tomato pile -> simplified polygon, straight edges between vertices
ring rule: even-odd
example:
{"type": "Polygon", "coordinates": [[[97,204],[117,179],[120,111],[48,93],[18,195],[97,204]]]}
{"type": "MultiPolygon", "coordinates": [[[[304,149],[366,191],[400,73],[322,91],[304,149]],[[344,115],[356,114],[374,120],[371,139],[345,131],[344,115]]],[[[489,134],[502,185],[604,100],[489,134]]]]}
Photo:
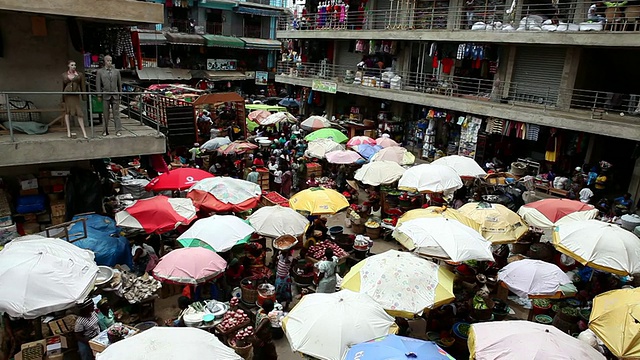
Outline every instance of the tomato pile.
{"type": "Polygon", "coordinates": [[[334,256],[341,258],[348,256],[348,253],[332,241],[325,240],[314,245],[310,247],[308,251],[308,255],[313,258],[319,260],[326,260],[324,255],[325,249],[330,248],[333,250],[334,256]]]}

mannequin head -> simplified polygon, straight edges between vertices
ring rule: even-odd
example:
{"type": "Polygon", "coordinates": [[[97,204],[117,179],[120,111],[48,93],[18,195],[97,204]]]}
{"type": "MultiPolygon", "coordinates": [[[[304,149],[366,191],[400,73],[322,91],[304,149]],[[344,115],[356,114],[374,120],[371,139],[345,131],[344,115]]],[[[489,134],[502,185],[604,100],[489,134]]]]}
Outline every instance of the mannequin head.
{"type": "Polygon", "coordinates": [[[112,61],[112,57],[109,55],[104,56],[105,68],[109,69],[112,68],[113,64],[112,61]]]}
{"type": "Polygon", "coordinates": [[[68,71],[71,72],[75,72],[76,70],[76,62],[73,60],[69,60],[68,63],[68,71]]]}

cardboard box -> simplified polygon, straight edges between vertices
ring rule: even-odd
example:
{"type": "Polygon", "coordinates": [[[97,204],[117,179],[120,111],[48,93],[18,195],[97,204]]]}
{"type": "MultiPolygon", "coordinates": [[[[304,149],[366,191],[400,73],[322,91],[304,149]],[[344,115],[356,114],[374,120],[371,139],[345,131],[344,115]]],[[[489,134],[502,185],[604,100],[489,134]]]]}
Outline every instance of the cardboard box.
{"type": "Polygon", "coordinates": [[[35,176],[31,175],[24,175],[18,177],[18,182],[19,180],[21,190],[27,190],[38,189],[38,180],[35,176]]]}
{"type": "Polygon", "coordinates": [[[46,353],[48,357],[55,355],[62,354],[63,348],[63,347],[67,347],[63,345],[63,340],[66,345],[66,341],[64,341],[64,336],[52,336],[54,337],[50,337],[46,338],[46,344],[47,342],[46,349],[46,353]]]}
{"type": "Polygon", "coordinates": [[[21,190],[20,189],[19,194],[22,196],[34,195],[38,195],[39,194],[39,190],[36,188],[37,189],[21,190]]]}
{"type": "Polygon", "coordinates": [[[65,217],[64,215],[62,216],[52,217],[51,221],[52,225],[57,225],[61,224],[65,222],[65,217]]]}
{"type": "Polygon", "coordinates": [[[53,320],[48,323],[49,327],[53,335],[60,335],[71,331],[74,329],[68,329],[63,319],[59,319],[57,320],[53,320]]]}

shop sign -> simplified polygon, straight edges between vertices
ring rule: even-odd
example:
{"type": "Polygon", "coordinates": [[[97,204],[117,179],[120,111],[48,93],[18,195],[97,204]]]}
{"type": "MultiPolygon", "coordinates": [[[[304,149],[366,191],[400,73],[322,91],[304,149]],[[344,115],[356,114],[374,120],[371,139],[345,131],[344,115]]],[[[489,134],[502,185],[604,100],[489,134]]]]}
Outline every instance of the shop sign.
{"type": "Polygon", "coordinates": [[[220,71],[233,71],[237,70],[237,60],[233,59],[207,59],[207,70],[220,71]]]}
{"type": "Polygon", "coordinates": [[[312,83],[312,90],[322,92],[330,93],[335,94],[337,91],[337,83],[328,81],[317,80],[313,80],[312,83]]]}
{"type": "Polygon", "coordinates": [[[256,73],[255,71],[255,84],[258,85],[267,85],[268,79],[268,72],[257,71],[256,73]]]}

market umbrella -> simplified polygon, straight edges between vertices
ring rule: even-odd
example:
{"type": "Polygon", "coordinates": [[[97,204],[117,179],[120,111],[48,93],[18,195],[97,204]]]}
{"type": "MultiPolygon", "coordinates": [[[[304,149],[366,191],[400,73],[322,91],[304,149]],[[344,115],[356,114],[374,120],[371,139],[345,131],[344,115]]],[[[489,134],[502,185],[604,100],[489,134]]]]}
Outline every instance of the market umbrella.
{"type": "Polygon", "coordinates": [[[145,186],[145,190],[150,191],[157,191],[155,192],[170,190],[184,190],[189,188],[202,179],[214,177],[215,176],[206,171],[194,168],[178,168],[162,174],[153,179],[145,186]]]}
{"type": "Polygon", "coordinates": [[[401,165],[409,165],[415,163],[415,156],[409,152],[405,148],[397,146],[392,146],[390,147],[384,148],[379,151],[373,156],[371,157],[370,161],[392,161],[397,163],[401,165]]]}
{"type": "Polygon", "coordinates": [[[472,260],[483,261],[494,261],[491,249],[491,243],[486,240],[475,230],[457,221],[441,217],[427,217],[406,221],[394,229],[393,236],[398,242],[410,250],[422,255],[446,259],[456,262],[472,260]]]}
{"type": "Polygon", "coordinates": [[[82,249],[64,240],[31,235],[17,238],[5,245],[4,249],[0,251],[0,309],[0,313],[5,313],[12,317],[30,319],[67,309],[84,300],[94,288],[94,283],[98,272],[98,268],[94,260],[94,255],[91,251],[82,249]]]}
{"type": "Polygon", "coordinates": [[[325,129],[320,129],[313,132],[309,134],[305,137],[305,140],[311,141],[322,138],[330,139],[338,143],[343,143],[348,140],[347,136],[343,134],[343,133],[336,129],[330,128],[323,128],[325,129]]]}
{"type": "Polygon", "coordinates": [[[287,98],[283,98],[283,99],[279,101],[278,105],[286,107],[300,107],[300,103],[296,100],[294,98],[288,97],[287,98]]]}
{"type": "Polygon", "coordinates": [[[250,120],[255,122],[261,125],[261,121],[265,119],[271,115],[272,114],[268,111],[264,110],[255,110],[250,112],[247,116],[250,120]]]}
{"type": "Polygon", "coordinates": [[[459,212],[471,218],[479,224],[481,228],[481,235],[494,244],[499,244],[516,242],[521,237],[528,231],[528,226],[520,216],[503,205],[483,202],[472,202],[464,205],[458,209],[459,212]]]}
{"type": "Polygon", "coordinates": [[[328,162],[334,164],[352,164],[358,161],[363,159],[357,152],[349,150],[336,150],[331,152],[326,153],[325,156],[328,162]]]}
{"type": "Polygon", "coordinates": [[[205,354],[213,359],[220,360],[241,360],[242,358],[232,349],[223,344],[217,337],[210,332],[195,328],[185,327],[153,327],[138,334],[109,345],[104,351],[96,355],[96,360],[164,360],[187,359],[200,359],[205,354]]]}
{"type": "Polygon", "coordinates": [[[364,183],[364,184],[376,186],[390,184],[400,179],[405,170],[401,166],[394,162],[386,161],[379,161],[377,162],[372,162],[364,165],[354,173],[354,177],[355,179],[364,183]]]}
{"type": "Polygon", "coordinates": [[[348,141],[346,145],[349,147],[357,146],[366,144],[371,145],[376,145],[376,141],[370,137],[366,136],[355,136],[348,140],[348,141]]]}
{"type": "Polygon", "coordinates": [[[169,198],[162,195],[135,201],[132,205],[115,214],[116,225],[119,226],[137,229],[142,229],[148,233],[154,233],[161,234],[175,229],[181,225],[187,225],[196,219],[196,209],[191,199],[185,198],[169,198]]]}
{"type": "Polygon", "coordinates": [[[640,243],[635,235],[617,225],[596,220],[583,220],[563,224],[556,227],[553,234],[553,243],[557,250],[573,258],[586,266],[618,275],[627,275],[640,273],[640,243]]]}
{"type": "Polygon", "coordinates": [[[266,206],[261,208],[256,211],[248,218],[249,222],[258,234],[269,237],[276,238],[283,235],[290,235],[297,236],[303,234],[309,225],[309,221],[303,216],[294,210],[288,207],[277,206],[266,206]]]}
{"type": "Polygon", "coordinates": [[[347,290],[343,290],[332,294],[317,293],[304,296],[282,321],[282,325],[292,350],[323,360],[342,360],[352,345],[388,334],[394,319],[386,313],[382,307],[367,295],[347,290]]]}
{"type": "Polygon", "coordinates": [[[588,344],[569,335],[564,333],[556,327],[527,321],[515,320],[484,322],[472,324],[469,331],[468,344],[471,359],[481,360],[506,359],[534,360],[543,359],[566,360],[605,360],[604,356],[588,344]]]}
{"type": "Polygon", "coordinates": [[[215,177],[201,180],[188,190],[187,197],[192,200],[196,207],[209,211],[220,212],[242,212],[256,207],[261,196],[262,192],[260,186],[252,182],[228,177],[215,177]]]}
{"type": "Polygon", "coordinates": [[[230,144],[231,140],[227,137],[216,137],[214,138],[209,140],[203,144],[200,148],[201,150],[206,151],[213,151],[217,150],[221,146],[230,144]]]}
{"type": "Polygon", "coordinates": [[[472,219],[456,210],[445,206],[441,207],[437,206],[429,206],[431,207],[410,210],[400,217],[397,222],[396,227],[399,227],[404,222],[415,219],[434,217],[440,217],[455,220],[463,224],[464,225],[473,229],[480,233],[480,225],[472,219]]]}
{"type": "MultiPolygon", "coordinates": [[[[408,169],[399,180],[398,187],[400,190],[411,191],[415,191],[423,193],[450,193],[464,186],[459,175],[451,168],[447,166],[426,164],[421,164],[408,169]]],[[[378,154],[386,150],[391,148],[381,150],[378,154]]]]}
{"type": "Polygon", "coordinates": [[[273,125],[286,122],[293,123],[297,122],[297,119],[291,114],[287,112],[278,112],[269,115],[269,116],[262,120],[258,121],[259,124],[264,126],[273,125]]]}
{"type": "Polygon", "coordinates": [[[223,274],[226,268],[227,264],[225,260],[213,251],[200,247],[187,247],[173,250],[162,257],[152,272],[154,277],[163,282],[178,284],[199,284],[207,282],[223,274]]]}
{"type": "Polygon", "coordinates": [[[371,256],[359,262],[345,275],[341,284],[341,288],[359,292],[371,297],[393,316],[413,318],[414,314],[421,314],[425,308],[434,308],[454,300],[453,287],[454,274],[432,262],[410,253],[393,250],[389,250],[383,253],[371,256]]]}
{"type": "Polygon", "coordinates": [[[213,216],[198,220],[188,229],[178,237],[178,241],[185,247],[202,246],[207,247],[216,252],[224,252],[239,244],[247,243],[255,230],[245,221],[233,215],[213,215],[213,216]]]}
{"type": "Polygon", "coordinates": [[[361,156],[367,160],[370,160],[376,153],[382,149],[382,147],[378,145],[374,145],[362,144],[364,145],[360,145],[352,147],[352,150],[358,152],[361,156]]]}
{"type": "Polygon", "coordinates": [[[350,348],[344,360],[398,360],[402,359],[429,360],[456,360],[433,342],[394,335],[387,335],[380,338],[373,339],[356,345],[350,348]]]}
{"type": "Polygon", "coordinates": [[[508,264],[498,272],[498,279],[503,282],[510,291],[522,298],[560,298],[574,295],[577,291],[571,280],[557,265],[539,260],[527,259],[523,259],[508,264]]]}
{"type": "Polygon", "coordinates": [[[230,144],[221,146],[217,149],[219,154],[227,155],[234,154],[241,154],[251,150],[257,149],[259,147],[256,145],[246,141],[241,140],[239,141],[235,141],[230,144]]]}
{"type": "Polygon", "coordinates": [[[555,226],[574,221],[595,219],[599,212],[593,205],[586,204],[579,201],[567,199],[557,199],[544,199],[526,204],[520,207],[518,214],[529,224],[536,227],[544,229],[551,229],[555,226]]]}
{"type": "Polygon", "coordinates": [[[313,131],[324,128],[330,128],[331,126],[329,120],[324,117],[315,115],[306,119],[300,124],[301,128],[307,131],[313,131]]]}
{"type": "Polygon", "coordinates": [[[640,358],[640,288],[632,289],[621,289],[609,291],[596,296],[593,301],[589,322],[589,327],[616,357],[628,359],[634,358],[640,358]]]}
{"type": "Polygon", "coordinates": [[[399,147],[400,145],[395,141],[389,137],[387,137],[383,136],[383,137],[378,138],[375,140],[376,144],[382,147],[382,148],[393,147],[399,147]]]}
{"type": "Polygon", "coordinates": [[[301,211],[313,215],[334,214],[348,207],[349,203],[345,197],[337,191],[320,187],[306,189],[297,193],[291,197],[289,203],[291,208],[297,211],[301,211]]]}
{"type": "Polygon", "coordinates": [[[326,157],[326,153],[339,150],[344,150],[344,146],[330,139],[320,138],[309,142],[305,155],[309,157],[322,158],[326,157]]]}
{"type": "Polygon", "coordinates": [[[452,168],[458,173],[460,177],[467,178],[474,178],[480,176],[484,176],[487,174],[474,159],[468,157],[457,155],[448,155],[435,160],[431,164],[438,165],[444,165],[448,166],[452,168]]]}

